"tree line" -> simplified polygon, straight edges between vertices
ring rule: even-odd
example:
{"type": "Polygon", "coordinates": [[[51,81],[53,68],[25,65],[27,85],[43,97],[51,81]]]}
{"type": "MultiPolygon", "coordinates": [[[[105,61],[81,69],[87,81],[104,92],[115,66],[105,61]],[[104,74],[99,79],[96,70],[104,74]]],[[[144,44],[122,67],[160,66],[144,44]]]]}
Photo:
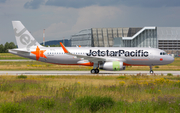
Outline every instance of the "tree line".
{"type": "Polygon", "coordinates": [[[0,53],[8,53],[8,49],[18,48],[17,47],[14,43],[15,42],[9,42],[11,43],[6,42],[3,46],[3,44],[0,45],[0,53]]]}

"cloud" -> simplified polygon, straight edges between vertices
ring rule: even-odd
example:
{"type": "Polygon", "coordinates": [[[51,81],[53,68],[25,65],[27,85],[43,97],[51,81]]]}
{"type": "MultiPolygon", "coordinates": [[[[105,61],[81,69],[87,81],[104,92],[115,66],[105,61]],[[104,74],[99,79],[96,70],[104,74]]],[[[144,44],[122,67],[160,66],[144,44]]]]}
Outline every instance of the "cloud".
{"type": "Polygon", "coordinates": [[[121,2],[121,4],[128,6],[136,6],[140,7],[138,6],[143,7],[169,7],[180,6],[180,1],[178,0],[170,0],[172,1],[168,0],[132,0],[134,1],[130,0],[120,0],[121,2]]]}
{"type": "MultiPolygon", "coordinates": [[[[74,33],[73,32],[71,28],[71,24],[67,23],[60,22],[58,23],[53,23],[46,28],[45,29],[45,34],[46,34],[45,36],[46,40],[50,40],[61,39],[64,38],[62,37],[69,38],[70,35],[74,33]]],[[[42,37],[43,30],[41,30],[43,29],[39,30],[33,33],[33,35],[37,37],[36,39],[41,41],[42,37]],[[39,39],[38,38],[39,36],[39,39]]]]}
{"type": "Polygon", "coordinates": [[[1,23],[0,32],[1,36],[0,39],[3,44],[10,41],[16,42],[15,40],[11,22],[13,20],[20,20],[33,35],[37,40],[38,42],[42,42],[42,37],[43,29],[46,29],[46,40],[52,40],[66,38],[70,38],[72,34],[75,34],[82,30],[87,28],[118,27],[142,27],[146,26],[169,27],[180,27],[180,21],[179,23],[180,17],[180,7],[175,7],[180,4],[179,1],[173,0],[169,1],[165,0],[155,0],[148,0],[150,1],[144,0],[119,0],[115,2],[115,0],[88,0],[76,0],[68,1],[64,0],[65,3],[76,1],[80,8],[73,8],[78,6],[75,6],[71,3],[66,6],[61,4],[54,5],[54,4],[47,6],[45,3],[53,0],[41,0],[43,1],[35,0],[6,0],[5,3],[1,3],[3,1],[0,0],[0,18],[1,23]],[[36,5],[38,6],[36,10],[25,10],[23,6],[26,4],[28,4],[31,9],[36,5]],[[81,1],[85,1],[82,5],[81,1]]]}
{"type": "Polygon", "coordinates": [[[115,5],[118,1],[119,4],[119,0],[48,0],[46,3],[46,5],[56,6],[63,7],[67,7],[80,8],[94,5],[105,6],[115,5]]]}
{"type": "Polygon", "coordinates": [[[122,5],[129,6],[146,7],[167,7],[180,6],[180,0],[48,0],[46,3],[46,5],[62,7],[66,7],[81,8],[90,6],[94,5],[103,6],[113,6],[122,5]]]}
{"type": "MultiPolygon", "coordinates": [[[[145,7],[176,7],[180,6],[180,0],[34,0],[27,2],[24,4],[24,8],[29,9],[38,9],[41,4],[45,3],[46,6],[55,6],[59,7],[74,8],[82,8],[96,5],[101,6],[122,6],[145,7]]],[[[4,0],[0,0],[1,1],[6,1],[4,0]]]]}
{"type": "Polygon", "coordinates": [[[0,3],[5,3],[7,1],[5,0],[0,0],[0,3]]]}
{"type": "Polygon", "coordinates": [[[122,13],[121,9],[117,8],[118,7],[106,6],[101,6],[93,5],[95,6],[91,6],[79,9],[78,11],[78,15],[79,15],[77,19],[76,24],[72,27],[75,29],[81,29],[95,27],[103,27],[112,26],[112,22],[117,21],[115,22],[122,20],[118,18],[119,15],[120,17],[122,13]]]}
{"type": "Polygon", "coordinates": [[[24,8],[29,9],[38,9],[40,6],[44,1],[45,0],[33,0],[29,2],[27,2],[24,4],[24,8]]]}

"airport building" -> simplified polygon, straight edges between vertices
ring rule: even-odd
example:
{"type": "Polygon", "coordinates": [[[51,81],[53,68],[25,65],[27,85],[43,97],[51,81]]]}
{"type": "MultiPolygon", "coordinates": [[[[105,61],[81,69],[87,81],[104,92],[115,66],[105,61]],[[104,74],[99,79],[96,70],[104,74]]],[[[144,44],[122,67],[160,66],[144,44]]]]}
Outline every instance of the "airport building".
{"type": "Polygon", "coordinates": [[[71,36],[71,47],[74,47],[80,45],[84,47],[145,47],[158,48],[166,51],[167,53],[177,55],[175,56],[180,55],[180,27],[158,27],[152,26],[154,27],[148,27],[120,28],[95,28],[87,29],[83,30],[78,33],[71,36]]]}

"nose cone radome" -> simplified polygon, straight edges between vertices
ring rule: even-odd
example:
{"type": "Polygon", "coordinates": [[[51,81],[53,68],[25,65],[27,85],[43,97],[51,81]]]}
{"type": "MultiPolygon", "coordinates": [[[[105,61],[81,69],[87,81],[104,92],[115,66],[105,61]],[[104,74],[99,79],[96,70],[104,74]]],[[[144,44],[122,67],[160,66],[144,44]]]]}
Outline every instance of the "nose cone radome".
{"type": "Polygon", "coordinates": [[[169,64],[173,62],[174,62],[174,58],[171,56],[167,56],[165,59],[166,63],[169,64]]]}
{"type": "Polygon", "coordinates": [[[170,61],[170,63],[174,62],[174,57],[171,56],[170,61]]]}

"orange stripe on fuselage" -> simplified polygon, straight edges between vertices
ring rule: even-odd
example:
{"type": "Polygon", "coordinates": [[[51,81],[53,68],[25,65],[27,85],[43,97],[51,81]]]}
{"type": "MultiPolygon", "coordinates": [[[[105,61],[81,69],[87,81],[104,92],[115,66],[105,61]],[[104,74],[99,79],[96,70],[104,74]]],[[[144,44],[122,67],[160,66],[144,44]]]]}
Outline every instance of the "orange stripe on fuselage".
{"type": "Polygon", "coordinates": [[[148,65],[144,65],[132,64],[123,63],[124,66],[146,66],[148,65]]]}
{"type": "Polygon", "coordinates": [[[76,64],[66,64],[54,63],[50,63],[52,64],[65,65],[78,65],[89,66],[93,66],[94,63],[90,62],[86,63],[76,64]]]}
{"type": "MultiPolygon", "coordinates": [[[[89,66],[93,66],[94,63],[90,62],[86,63],[76,64],[64,64],[54,63],[50,63],[52,64],[65,65],[78,65],[89,66]]],[[[131,64],[123,63],[124,66],[148,66],[146,65],[141,65],[131,64]]]]}

